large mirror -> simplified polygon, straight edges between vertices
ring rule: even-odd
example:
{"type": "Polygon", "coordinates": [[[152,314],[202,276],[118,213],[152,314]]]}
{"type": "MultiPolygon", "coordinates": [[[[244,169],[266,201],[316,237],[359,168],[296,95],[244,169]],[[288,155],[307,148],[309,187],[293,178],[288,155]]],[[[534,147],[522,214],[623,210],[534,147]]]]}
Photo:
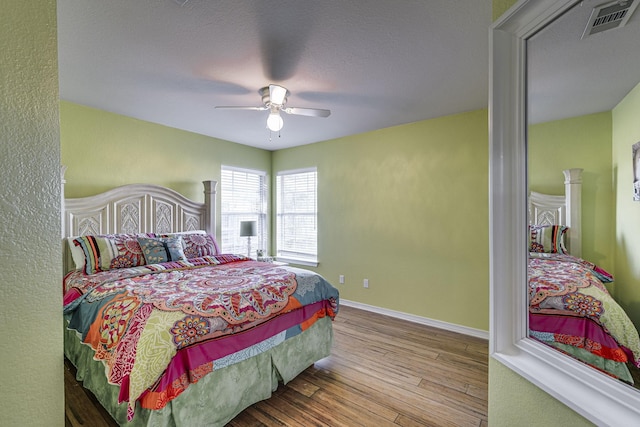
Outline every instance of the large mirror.
{"type": "MultiPolygon", "coordinates": [[[[573,200],[579,223],[567,232],[575,241],[569,252],[609,272],[616,271],[614,262],[616,218],[614,201],[618,192],[613,181],[612,167],[619,161],[612,153],[620,147],[630,150],[622,159],[632,164],[632,146],[635,141],[614,141],[614,136],[622,125],[614,116],[622,109],[640,113],[624,106],[627,98],[631,99],[640,79],[640,14],[635,14],[639,1],[585,0],[576,4],[528,39],[526,49],[527,89],[527,155],[529,191],[553,194],[564,194],[562,171],[569,168],[583,168],[582,174],[575,173],[573,179],[579,180],[581,197],[573,200]]],[[[582,281],[583,277],[576,273],[575,278],[559,280],[558,287],[547,290],[530,279],[533,273],[558,280],[556,272],[567,274],[567,257],[535,253],[529,263],[529,281],[534,292],[540,288],[540,295],[530,308],[534,310],[529,316],[529,336],[534,338],[589,364],[636,388],[640,387],[640,369],[624,360],[640,361],[640,340],[636,325],[640,325],[640,314],[634,306],[636,299],[624,290],[632,284],[599,276],[608,288],[608,295],[599,291],[600,281],[582,281]],[[622,329],[608,321],[604,305],[629,332],[625,334],[622,329]],[[635,355],[626,356],[619,345],[635,350],[635,355]],[[571,289],[564,284],[581,283],[585,288],[571,289]],[[553,267],[552,276],[545,272],[553,267]]],[[[552,252],[555,248],[538,244],[534,249],[552,252]]],[[[535,216],[529,211],[529,222],[534,224],[535,216]]],[[[538,233],[539,240],[551,234],[538,233]]],[[[632,184],[631,174],[625,184],[632,184]]]]}
{"type": "MultiPolygon", "coordinates": [[[[640,418],[640,391],[529,337],[527,281],[528,240],[527,200],[530,189],[556,194],[564,192],[562,168],[583,168],[583,214],[582,257],[611,269],[616,217],[614,187],[627,184],[614,181],[616,176],[611,170],[613,162],[609,161],[609,175],[593,168],[607,163],[592,158],[598,149],[581,149],[579,130],[574,137],[558,130],[568,121],[579,129],[582,119],[591,124],[613,109],[638,82],[640,61],[640,11],[623,28],[581,38],[593,9],[608,1],[533,0],[519,2],[494,24],[491,35],[492,51],[491,68],[490,129],[491,148],[490,159],[491,282],[491,355],[598,425],[634,425],[640,418]]],[[[633,174],[629,173],[629,200],[633,189],[633,174]]],[[[639,323],[640,313],[630,313],[630,317],[639,323]]],[[[632,163],[631,143],[628,152],[630,171],[632,163]]],[[[611,140],[607,148],[611,157],[611,140]]]]}

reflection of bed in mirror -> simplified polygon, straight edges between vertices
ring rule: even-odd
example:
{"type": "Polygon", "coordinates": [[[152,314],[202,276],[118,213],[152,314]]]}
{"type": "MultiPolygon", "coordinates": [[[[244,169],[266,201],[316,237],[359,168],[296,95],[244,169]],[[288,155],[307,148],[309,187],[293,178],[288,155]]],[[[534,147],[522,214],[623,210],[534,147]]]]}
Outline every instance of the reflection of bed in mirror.
{"type": "Polygon", "coordinates": [[[581,258],[581,169],[570,169],[563,171],[565,178],[565,195],[549,195],[531,191],[529,198],[529,253],[528,271],[529,313],[529,336],[613,377],[634,385],[633,373],[640,365],[640,340],[638,332],[627,315],[611,296],[604,283],[613,283],[613,277],[595,264],[581,258]]]}
{"type": "MultiPolygon", "coordinates": [[[[491,328],[490,355],[502,365],[490,373],[490,383],[499,384],[489,388],[495,403],[494,419],[521,420],[520,404],[538,408],[543,405],[549,420],[559,417],[568,422],[576,413],[597,425],[637,425],[640,418],[640,391],[531,338],[528,330],[527,277],[528,260],[527,241],[527,199],[530,189],[527,185],[529,160],[528,140],[530,125],[612,110],[621,101],[621,97],[637,84],[638,52],[639,16],[637,11],[627,25],[621,28],[580,39],[592,7],[605,2],[596,0],[520,0],[492,25],[490,65],[491,80],[490,105],[490,204],[491,328]],[[532,386],[512,378],[503,379],[503,366],[526,379],[532,386]],[[608,107],[598,102],[611,98],[599,95],[616,93],[618,97],[608,107]],[[553,398],[539,400],[538,388],[553,398]],[[627,75],[632,83],[624,89],[627,75]],[[519,386],[517,395],[509,392],[519,386]],[[632,67],[627,60],[637,62],[632,67]],[[564,20],[565,15],[574,25],[564,20]]],[[[619,187],[631,177],[627,149],[618,150],[614,146],[612,163],[606,157],[601,163],[602,169],[614,172],[606,187],[614,190],[611,198],[602,202],[614,204],[605,208],[609,212],[621,203],[619,187]]],[[[618,275],[619,260],[616,245],[620,243],[618,211],[614,212],[610,229],[611,251],[616,250],[614,263],[618,275]]],[[[620,280],[609,287],[615,296],[625,283],[620,280]]],[[[596,249],[585,245],[583,255],[596,249]]],[[[638,123],[631,113],[627,123],[638,123]]],[[[585,154],[583,163],[593,172],[585,154]]],[[[591,222],[584,227],[592,236],[591,222]]],[[[567,158],[571,162],[586,152],[567,158]]],[[[594,210],[586,218],[595,221],[594,210]]],[[[634,307],[624,299],[625,307],[634,307]]]]}
{"type": "Polygon", "coordinates": [[[64,241],[73,244],[72,254],[64,254],[71,271],[65,276],[65,355],[77,368],[77,377],[96,397],[114,419],[122,425],[223,425],[252,403],[269,398],[280,382],[288,382],[316,361],[329,355],[332,341],[332,319],[337,311],[338,291],[317,274],[307,270],[255,261],[241,255],[220,254],[214,239],[215,221],[215,181],[205,183],[205,203],[190,201],[172,190],[152,185],[129,185],[87,198],[64,200],[63,219],[64,241]]]}

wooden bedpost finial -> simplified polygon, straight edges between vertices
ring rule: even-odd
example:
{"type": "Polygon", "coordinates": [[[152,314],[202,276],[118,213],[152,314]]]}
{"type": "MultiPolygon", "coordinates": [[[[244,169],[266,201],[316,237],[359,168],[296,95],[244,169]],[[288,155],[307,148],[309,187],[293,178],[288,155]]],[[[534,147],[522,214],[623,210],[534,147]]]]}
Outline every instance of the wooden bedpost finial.
{"type": "Polygon", "coordinates": [[[204,195],[206,210],[206,215],[204,227],[207,232],[213,235],[216,233],[215,227],[216,223],[216,191],[217,181],[212,180],[203,181],[204,189],[204,195]]]}
{"type": "Polygon", "coordinates": [[[569,227],[568,234],[569,245],[571,254],[581,258],[581,198],[582,176],[583,168],[564,169],[563,173],[565,177],[565,196],[567,201],[566,224],[569,227]]]}

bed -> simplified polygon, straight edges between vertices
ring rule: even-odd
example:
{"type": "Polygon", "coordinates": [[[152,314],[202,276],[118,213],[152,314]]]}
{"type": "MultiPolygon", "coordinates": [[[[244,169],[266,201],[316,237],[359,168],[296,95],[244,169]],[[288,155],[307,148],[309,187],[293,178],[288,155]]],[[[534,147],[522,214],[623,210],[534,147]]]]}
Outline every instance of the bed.
{"type": "Polygon", "coordinates": [[[640,341],[638,331],[624,311],[610,295],[604,283],[613,283],[613,276],[595,264],[581,258],[581,180],[582,169],[569,169],[563,171],[565,178],[565,195],[550,195],[534,192],[529,194],[529,258],[528,262],[529,332],[530,337],[573,357],[613,377],[630,384],[635,383],[628,366],[640,367],[640,341]]]}
{"type": "Polygon", "coordinates": [[[321,276],[310,271],[285,265],[255,261],[243,255],[221,254],[215,239],[216,181],[204,181],[205,203],[189,200],[171,189],[145,184],[127,185],[90,197],[74,199],[63,199],[62,214],[65,275],[63,282],[64,302],[65,356],[77,369],[77,377],[96,397],[118,424],[134,426],[223,426],[252,403],[269,398],[279,383],[286,383],[317,361],[329,355],[333,338],[332,320],[338,311],[339,292],[321,276]]]}

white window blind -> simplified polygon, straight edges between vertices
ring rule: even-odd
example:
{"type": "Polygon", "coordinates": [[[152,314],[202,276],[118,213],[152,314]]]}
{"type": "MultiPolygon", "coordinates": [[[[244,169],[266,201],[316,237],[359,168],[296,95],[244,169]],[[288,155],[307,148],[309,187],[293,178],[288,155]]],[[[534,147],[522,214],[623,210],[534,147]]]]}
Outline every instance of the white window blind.
{"type": "Polygon", "coordinates": [[[268,250],[268,227],[267,220],[268,198],[268,189],[266,172],[222,166],[221,175],[221,240],[220,244],[222,253],[247,254],[247,237],[240,237],[240,221],[257,221],[257,236],[251,238],[251,257],[255,258],[257,249],[268,250]]]}
{"type": "Polygon", "coordinates": [[[309,169],[279,172],[276,177],[277,193],[276,199],[277,211],[277,259],[317,263],[317,169],[309,169]]]}

